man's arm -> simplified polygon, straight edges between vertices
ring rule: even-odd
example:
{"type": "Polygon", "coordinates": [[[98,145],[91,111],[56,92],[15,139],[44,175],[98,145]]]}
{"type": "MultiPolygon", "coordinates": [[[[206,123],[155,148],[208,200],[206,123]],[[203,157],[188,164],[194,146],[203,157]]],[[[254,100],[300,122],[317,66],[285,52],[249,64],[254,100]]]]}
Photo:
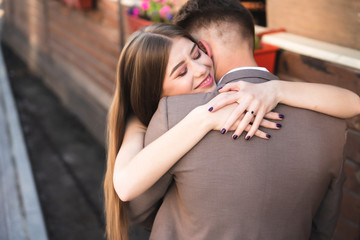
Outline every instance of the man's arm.
{"type": "Polygon", "coordinates": [[[152,227],[156,214],[161,205],[163,197],[164,197],[168,189],[172,182],[172,174],[166,173],[163,177],[148,190],[144,193],[138,197],[133,200],[128,202],[127,207],[127,211],[128,217],[130,224],[137,224],[150,231],[152,227]]]}
{"type": "Polygon", "coordinates": [[[324,240],[331,239],[333,234],[339,217],[342,197],[342,192],[343,186],[345,179],[345,174],[343,168],[343,164],[340,170],[339,177],[333,180],[317,212],[313,219],[312,224],[312,230],[310,240],[324,240]]]}

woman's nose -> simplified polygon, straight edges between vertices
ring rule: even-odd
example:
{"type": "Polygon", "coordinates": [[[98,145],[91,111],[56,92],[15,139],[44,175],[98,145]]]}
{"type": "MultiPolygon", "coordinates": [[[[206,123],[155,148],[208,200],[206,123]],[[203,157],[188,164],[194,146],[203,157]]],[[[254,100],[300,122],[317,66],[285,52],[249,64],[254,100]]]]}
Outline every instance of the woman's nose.
{"type": "Polygon", "coordinates": [[[204,65],[200,63],[196,62],[193,63],[194,69],[194,76],[197,77],[201,77],[206,73],[207,69],[208,68],[204,65]]]}

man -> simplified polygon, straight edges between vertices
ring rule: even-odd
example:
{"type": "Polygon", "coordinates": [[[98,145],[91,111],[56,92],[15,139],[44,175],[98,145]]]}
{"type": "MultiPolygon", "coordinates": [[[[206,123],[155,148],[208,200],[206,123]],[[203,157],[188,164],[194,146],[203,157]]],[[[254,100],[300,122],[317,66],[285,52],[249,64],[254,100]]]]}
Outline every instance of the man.
{"type": "MultiPolygon", "coordinates": [[[[274,137],[269,141],[256,138],[247,141],[242,138],[234,141],[228,135],[224,136],[215,131],[211,132],[188,153],[157,183],[149,190],[137,199],[129,203],[129,216],[135,222],[141,222],[150,227],[153,221],[151,239],[330,239],[337,221],[344,177],[343,172],[342,151],[344,143],[345,124],[341,120],[310,111],[281,105],[275,110],[286,115],[286,123],[280,131],[271,133],[274,137]]],[[[237,0],[189,0],[176,17],[177,23],[190,31],[196,39],[203,40],[202,44],[213,57],[217,79],[221,78],[219,88],[227,83],[242,80],[257,83],[277,78],[265,70],[257,67],[252,54],[253,44],[253,26],[251,15],[237,0]]],[[[209,101],[217,92],[212,93],[169,97],[163,99],[148,128],[144,144],[148,144],[173,126],[195,107],[209,101]]]]}

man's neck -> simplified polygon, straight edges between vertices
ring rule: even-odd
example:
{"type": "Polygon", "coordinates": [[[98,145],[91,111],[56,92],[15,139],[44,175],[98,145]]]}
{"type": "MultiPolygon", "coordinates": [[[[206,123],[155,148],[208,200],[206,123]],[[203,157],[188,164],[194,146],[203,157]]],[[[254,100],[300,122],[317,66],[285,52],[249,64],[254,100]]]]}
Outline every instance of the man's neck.
{"type": "Polygon", "coordinates": [[[249,54],[234,54],[231,56],[224,56],[217,59],[218,64],[216,64],[217,80],[225,74],[233,69],[244,67],[256,67],[258,66],[252,55],[250,57],[249,54]]]}
{"type": "Polygon", "coordinates": [[[229,63],[228,65],[224,65],[224,71],[227,72],[232,69],[236,68],[247,67],[256,67],[258,66],[255,60],[250,58],[245,58],[239,57],[237,58],[229,58],[229,63]]]}

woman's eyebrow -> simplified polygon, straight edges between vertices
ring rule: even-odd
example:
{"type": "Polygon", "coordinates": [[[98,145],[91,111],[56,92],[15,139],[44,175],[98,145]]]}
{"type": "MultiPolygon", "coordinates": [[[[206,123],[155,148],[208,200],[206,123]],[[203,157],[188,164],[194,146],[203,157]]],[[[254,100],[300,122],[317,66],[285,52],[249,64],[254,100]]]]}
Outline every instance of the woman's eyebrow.
{"type": "MultiPolygon", "coordinates": [[[[170,76],[183,64],[184,64],[185,61],[182,61],[176,65],[172,70],[170,74],[170,76]]],[[[190,55],[192,55],[192,54],[195,49],[197,45],[195,42],[190,52],[190,55]]]]}

